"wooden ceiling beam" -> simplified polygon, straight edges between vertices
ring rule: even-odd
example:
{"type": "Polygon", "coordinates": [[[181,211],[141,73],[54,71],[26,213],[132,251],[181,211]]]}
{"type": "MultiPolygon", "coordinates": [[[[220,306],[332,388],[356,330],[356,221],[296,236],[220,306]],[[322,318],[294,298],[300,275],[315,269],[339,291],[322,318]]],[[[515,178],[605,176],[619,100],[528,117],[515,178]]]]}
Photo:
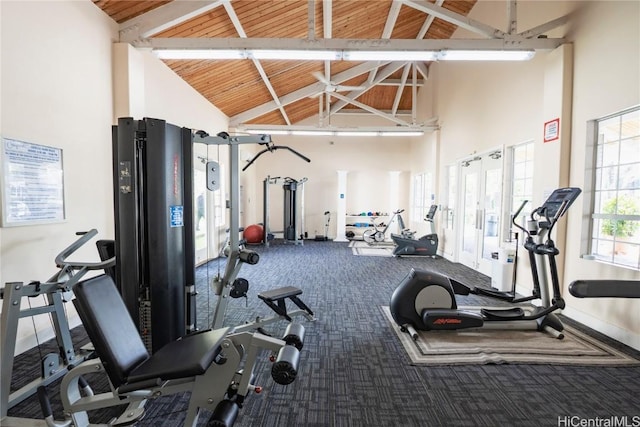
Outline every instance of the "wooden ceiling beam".
{"type": "MultiPolygon", "coordinates": [[[[396,71],[402,67],[407,63],[405,62],[391,62],[378,72],[376,77],[373,82],[364,89],[356,91],[351,92],[345,97],[351,100],[354,100],[377,84],[380,81],[384,80],[396,71]]],[[[334,103],[330,110],[330,114],[333,114],[346,106],[349,102],[342,99],[335,103],[334,103]]]]}
{"type": "Polygon", "coordinates": [[[120,24],[120,42],[131,42],[135,40],[147,38],[153,35],[179,24],[187,21],[197,16],[214,9],[231,0],[190,1],[178,0],[173,1],[120,24]]]}
{"type": "MultiPolygon", "coordinates": [[[[240,114],[234,116],[230,118],[230,126],[236,126],[261,116],[271,111],[275,110],[279,106],[274,102],[269,102],[248,110],[240,114]]],[[[280,103],[284,106],[305,98],[315,95],[319,92],[323,92],[325,88],[325,84],[320,82],[304,87],[288,94],[280,97],[280,103]]],[[[370,71],[374,67],[378,66],[374,63],[367,63],[365,62],[335,75],[331,77],[331,81],[336,84],[340,84],[348,80],[370,71]]]]}
{"type": "Polygon", "coordinates": [[[449,10],[441,6],[422,0],[398,0],[408,6],[456,25],[459,27],[484,36],[490,38],[503,38],[508,35],[500,30],[488,25],[472,19],[465,16],[449,10]]]}
{"type": "Polygon", "coordinates": [[[529,38],[518,40],[494,39],[391,39],[387,40],[375,39],[317,39],[313,40],[294,38],[151,38],[143,40],[138,40],[131,42],[135,47],[155,49],[283,49],[294,50],[347,50],[404,51],[447,50],[520,50],[524,49],[539,50],[552,50],[565,43],[565,38],[529,38]]]}
{"type": "MultiPolygon", "coordinates": [[[[265,71],[260,62],[256,59],[252,59],[253,63],[257,70],[272,98],[286,123],[290,125],[291,123],[287,114],[265,71]]],[[[224,2],[224,7],[240,37],[246,39],[247,36],[237,16],[233,7],[230,2],[224,2]]]]}

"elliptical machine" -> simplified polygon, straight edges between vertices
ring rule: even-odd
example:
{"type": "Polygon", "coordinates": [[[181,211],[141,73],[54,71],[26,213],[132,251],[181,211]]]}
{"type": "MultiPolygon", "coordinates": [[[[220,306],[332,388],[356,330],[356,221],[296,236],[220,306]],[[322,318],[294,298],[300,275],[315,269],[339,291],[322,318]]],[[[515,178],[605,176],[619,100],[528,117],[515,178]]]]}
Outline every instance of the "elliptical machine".
{"type": "Polygon", "coordinates": [[[438,206],[434,204],[430,208],[424,220],[429,223],[430,229],[430,233],[423,236],[417,239],[414,237],[415,231],[409,234],[404,232],[400,235],[391,233],[391,237],[396,246],[393,251],[393,255],[398,257],[405,256],[430,256],[435,258],[437,254],[438,244],[438,236],[435,231],[434,218],[438,206]]]}
{"type": "Polygon", "coordinates": [[[542,305],[528,309],[517,307],[501,309],[482,308],[478,311],[462,310],[457,307],[455,294],[464,295],[485,293],[469,287],[436,272],[412,269],[395,290],[391,298],[390,309],[392,316],[403,332],[408,332],[414,340],[418,338],[417,330],[454,330],[458,329],[488,327],[496,329],[533,329],[547,332],[559,339],[564,338],[562,322],[553,312],[566,306],[561,294],[555,257],[560,253],[550,236],[554,226],[580,194],[581,189],[568,187],[555,190],[541,206],[533,211],[528,222],[529,230],[517,224],[514,217],[513,224],[527,235],[524,246],[529,255],[535,295],[536,290],[548,291],[545,263],[538,265],[537,257],[547,260],[552,282],[553,298],[549,304],[547,295],[541,295],[542,305]],[[533,240],[535,235],[538,241],[533,240]]]}

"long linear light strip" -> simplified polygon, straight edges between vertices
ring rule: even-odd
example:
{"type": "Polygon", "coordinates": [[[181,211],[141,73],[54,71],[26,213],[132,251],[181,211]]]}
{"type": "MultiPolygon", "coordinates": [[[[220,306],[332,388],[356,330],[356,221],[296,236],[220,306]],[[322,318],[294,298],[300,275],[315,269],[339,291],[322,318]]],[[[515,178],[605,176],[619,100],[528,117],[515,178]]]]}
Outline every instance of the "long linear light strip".
{"type": "Polygon", "coordinates": [[[355,51],[343,50],[297,50],[241,49],[154,49],[154,53],[161,59],[247,59],[270,60],[315,60],[376,61],[380,60],[395,61],[401,60],[410,61],[462,61],[466,60],[477,61],[519,61],[532,59],[536,52],[532,50],[451,50],[429,51],[383,51],[361,50],[355,51]]]}
{"type": "Polygon", "coordinates": [[[320,129],[314,130],[302,130],[262,129],[247,129],[243,131],[252,134],[290,135],[303,136],[358,136],[362,137],[367,136],[420,136],[424,135],[424,131],[419,130],[403,131],[377,131],[339,130],[324,130],[320,129]]]}

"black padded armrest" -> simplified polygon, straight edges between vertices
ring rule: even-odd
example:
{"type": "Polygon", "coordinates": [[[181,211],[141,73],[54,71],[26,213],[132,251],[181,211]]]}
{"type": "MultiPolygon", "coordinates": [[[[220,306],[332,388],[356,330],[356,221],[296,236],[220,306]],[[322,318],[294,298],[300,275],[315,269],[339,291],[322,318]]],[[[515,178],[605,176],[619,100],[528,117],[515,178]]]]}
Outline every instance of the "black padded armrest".
{"type": "Polygon", "coordinates": [[[190,335],[168,344],[155,353],[147,360],[132,371],[127,378],[129,384],[155,378],[166,380],[189,377],[203,374],[209,367],[220,350],[220,346],[228,331],[228,327],[190,335]]]}

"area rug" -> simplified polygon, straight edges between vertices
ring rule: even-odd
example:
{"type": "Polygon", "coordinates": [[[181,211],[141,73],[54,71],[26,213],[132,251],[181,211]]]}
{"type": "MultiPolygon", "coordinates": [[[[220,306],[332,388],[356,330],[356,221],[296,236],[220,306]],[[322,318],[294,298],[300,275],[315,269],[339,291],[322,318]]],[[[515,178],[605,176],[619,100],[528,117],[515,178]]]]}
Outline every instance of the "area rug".
{"type": "Polygon", "coordinates": [[[408,333],[403,333],[393,320],[388,306],[382,306],[382,311],[405,349],[413,365],[518,364],[592,365],[605,366],[619,366],[640,365],[640,361],[572,327],[565,325],[564,339],[560,340],[544,333],[533,331],[478,329],[474,330],[442,331],[418,331],[419,337],[415,342],[408,333]]]}
{"type": "Polygon", "coordinates": [[[363,241],[351,241],[348,246],[352,248],[353,255],[362,256],[369,256],[392,257],[395,246],[394,242],[381,242],[370,244],[363,241]]]}

